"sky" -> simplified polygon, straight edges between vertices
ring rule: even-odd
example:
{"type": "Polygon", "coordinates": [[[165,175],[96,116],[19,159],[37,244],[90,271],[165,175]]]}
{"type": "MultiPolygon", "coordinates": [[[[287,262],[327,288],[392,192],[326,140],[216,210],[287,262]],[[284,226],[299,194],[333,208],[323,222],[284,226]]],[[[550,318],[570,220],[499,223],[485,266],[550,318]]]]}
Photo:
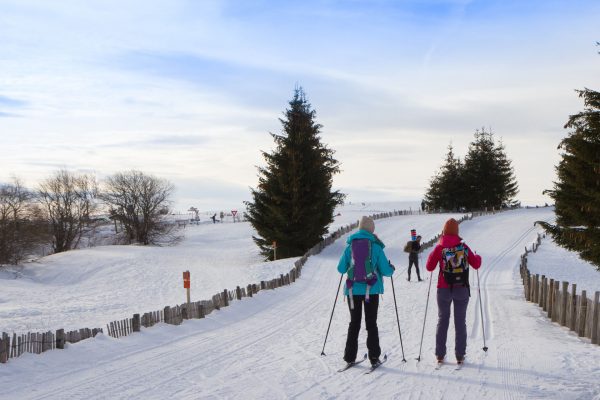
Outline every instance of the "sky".
{"type": "Polygon", "coordinates": [[[343,171],[334,178],[334,188],[346,193],[348,202],[420,200],[451,144],[462,159],[477,128],[490,130],[503,142],[514,167],[520,190],[517,198],[527,205],[551,202],[541,191],[551,188],[560,154],[557,145],[569,133],[563,127],[569,116],[584,109],[575,89],[600,89],[600,25],[600,1],[591,1],[344,0],[268,1],[81,1],[67,0],[58,2],[0,0],[0,182],[17,176],[32,188],[59,169],[96,174],[100,180],[114,172],[135,169],[169,180],[175,185],[174,208],[185,212],[191,205],[203,210],[239,209],[259,180],[256,167],[265,165],[260,152],[274,148],[270,133],[281,133],[281,118],[297,84],[303,88],[316,113],[316,122],[322,124],[322,141],[334,151],[343,171]]]}

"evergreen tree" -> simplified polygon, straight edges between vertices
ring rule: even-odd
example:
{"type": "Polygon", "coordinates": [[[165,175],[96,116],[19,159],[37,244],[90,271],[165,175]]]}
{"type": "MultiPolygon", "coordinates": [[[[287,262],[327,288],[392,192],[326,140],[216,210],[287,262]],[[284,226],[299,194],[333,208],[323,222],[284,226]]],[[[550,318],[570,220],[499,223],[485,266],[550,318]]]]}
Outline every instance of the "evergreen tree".
{"type": "Polygon", "coordinates": [[[267,164],[264,168],[259,167],[259,180],[257,189],[250,189],[254,201],[246,203],[248,219],[258,233],[253,239],[267,258],[273,259],[272,243],[276,241],[277,251],[277,259],[301,255],[318,242],[327,231],[327,227],[333,220],[333,213],[336,206],[342,203],[344,196],[338,191],[331,191],[333,175],[339,172],[339,162],[333,158],[334,151],[321,144],[320,133],[322,126],[314,122],[316,113],[308,102],[301,87],[297,87],[281,122],[283,130],[281,135],[272,134],[276,147],[271,153],[261,152],[267,164]]]}
{"type": "Polygon", "coordinates": [[[464,168],[460,159],[455,157],[452,144],[449,144],[448,151],[444,163],[434,177],[430,180],[430,185],[425,195],[425,202],[429,209],[435,210],[439,209],[447,211],[456,211],[464,206],[464,185],[463,172],[464,168]]]}
{"type": "Polygon", "coordinates": [[[540,222],[558,244],[580,253],[581,257],[595,264],[600,270],[600,92],[586,89],[577,92],[584,101],[584,111],[570,116],[564,128],[572,130],[566,138],[562,140],[558,148],[563,150],[562,159],[556,168],[558,180],[554,184],[554,189],[545,191],[555,202],[556,225],[540,222]]]}
{"type": "Polygon", "coordinates": [[[501,142],[496,144],[492,132],[487,132],[483,129],[475,132],[475,140],[470,143],[467,155],[465,156],[464,169],[465,188],[466,192],[465,205],[467,209],[483,209],[500,208],[512,205],[518,189],[511,162],[506,155],[504,146],[501,142]]]}

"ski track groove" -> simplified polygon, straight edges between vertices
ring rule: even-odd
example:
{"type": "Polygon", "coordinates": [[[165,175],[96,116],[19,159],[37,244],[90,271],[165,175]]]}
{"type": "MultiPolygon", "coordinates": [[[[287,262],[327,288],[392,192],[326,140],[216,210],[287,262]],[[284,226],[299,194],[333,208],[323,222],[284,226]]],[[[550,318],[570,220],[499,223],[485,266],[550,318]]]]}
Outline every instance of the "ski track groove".
{"type": "Polygon", "coordinates": [[[473,311],[474,315],[470,338],[478,338],[480,329],[481,320],[481,312],[479,303],[481,302],[481,306],[483,310],[484,318],[484,326],[486,333],[486,338],[494,338],[494,330],[491,321],[492,313],[490,309],[490,303],[488,279],[493,271],[507,255],[523,242],[532,232],[536,230],[535,226],[527,229],[516,239],[504,249],[496,256],[492,260],[489,264],[483,266],[481,273],[479,273],[478,288],[481,292],[481,295],[478,294],[473,311]]]}
{"type": "Polygon", "coordinates": [[[510,355],[503,349],[498,351],[498,367],[502,372],[503,396],[505,400],[515,400],[514,394],[517,389],[515,382],[515,373],[510,370],[512,366],[510,360],[510,355]]]}

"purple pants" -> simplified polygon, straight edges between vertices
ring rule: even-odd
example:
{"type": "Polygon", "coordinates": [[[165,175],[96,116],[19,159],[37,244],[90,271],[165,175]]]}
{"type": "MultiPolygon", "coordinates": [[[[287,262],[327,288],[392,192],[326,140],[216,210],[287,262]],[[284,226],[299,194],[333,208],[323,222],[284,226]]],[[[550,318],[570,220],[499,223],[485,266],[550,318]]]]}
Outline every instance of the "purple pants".
{"type": "Polygon", "coordinates": [[[465,356],[467,340],[466,317],[466,312],[469,300],[469,289],[463,286],[456,286],[452,288],[437,288],[438,317],[438,321],[436,333],[436,346],[435,353],[437,357],[444,357],[446,354],[446,343],[451,311],[451,304],[454,304],[455,347],[455,355],[461,358],[465,356]]]}

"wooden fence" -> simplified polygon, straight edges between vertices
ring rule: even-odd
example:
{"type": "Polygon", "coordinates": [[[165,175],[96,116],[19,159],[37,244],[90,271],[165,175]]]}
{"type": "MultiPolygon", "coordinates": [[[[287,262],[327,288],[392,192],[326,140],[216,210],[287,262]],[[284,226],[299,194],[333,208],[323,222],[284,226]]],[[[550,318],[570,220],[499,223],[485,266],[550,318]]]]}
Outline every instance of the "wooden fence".
{"type": "Polygon", "coordinates": [[[534,303],[541,307],[551,321],[568,328],[579,336],[591,339],[591,344],[599,344],[600,326],[599,316],[600,312],[600,292],[596,291],[592,297],[584,289],[578,295],[576,283],[571,284],[565,281],[561,282],[545,275],[531,274],[527,266],[528,254],[535,253],[541,244],[541,239],[546,236],[538,234],[537,241],[533,243],[531,250],[525,248],[525,252],[521,257],[520,270],[524,288],[524,295],[526,300],[534,303]]]}
{"type": "MultiPolygon", "coordinates": [[[[91,329],[87,328],[65,333],[62,328],[54,332],[36,333],[29,333],[22,335],[9,335],[3,332],[0,341],[0,363],[6,363],[8,359],[18,357],[26,352],[39,354],[48,350],[63,349],[65,343],[75,343],[94,336],[100,332],[105,333],[112,337],[117,338],[130,335],[134,332],[140,332],[141,326],[148,328],[160,322],[175,325],[181,324],[183,320],[204,318],[213,311],[229,306],[231,301],[253,296],[263,290],[272,290],[292,283],[299,278],[303,267],[309,257],[318,254],[326,247],[342,236],[358,227],[358,221],[340,228],[308,250],[305,254],[294,263],[294,267],[287,273],[271,280],[250,284],[245,287],[238,287],[234,290],[224,290],[212,296],[210,300],[204,300],[171,306],[167,306],[160,310],[152,311],[141,314],[134,314],[133,317],[108,323],[105,330],[98,328],[91,329]]],[[[397,210],[397,211],[375,214],[370,216],[375,220],[397,216],[421,214],[420,211],[397,210]]],[[[465,220],[489,213],[481,212],[466,215],[459,219],[459,223],[465,220]]],[[[437,242],[439,235],[422,244],[422,251],[437,242]]]]}
{"type": "Polygon", "coordinates": [[[54,332],[50,331],[46,332],[31,332],[19,335],[13,333],[12,337],[3,331],[0,340],[0,363],[6,363],[8,359],[18,357],[25,353],[40,354],[48,350],[59,349],[64,349],[65,343],[76,343],[80,341],[94,336],[103,330],[99,328],[90,329],[85,328],[78,330],[66,332],[62,328],[54,332]]]}

